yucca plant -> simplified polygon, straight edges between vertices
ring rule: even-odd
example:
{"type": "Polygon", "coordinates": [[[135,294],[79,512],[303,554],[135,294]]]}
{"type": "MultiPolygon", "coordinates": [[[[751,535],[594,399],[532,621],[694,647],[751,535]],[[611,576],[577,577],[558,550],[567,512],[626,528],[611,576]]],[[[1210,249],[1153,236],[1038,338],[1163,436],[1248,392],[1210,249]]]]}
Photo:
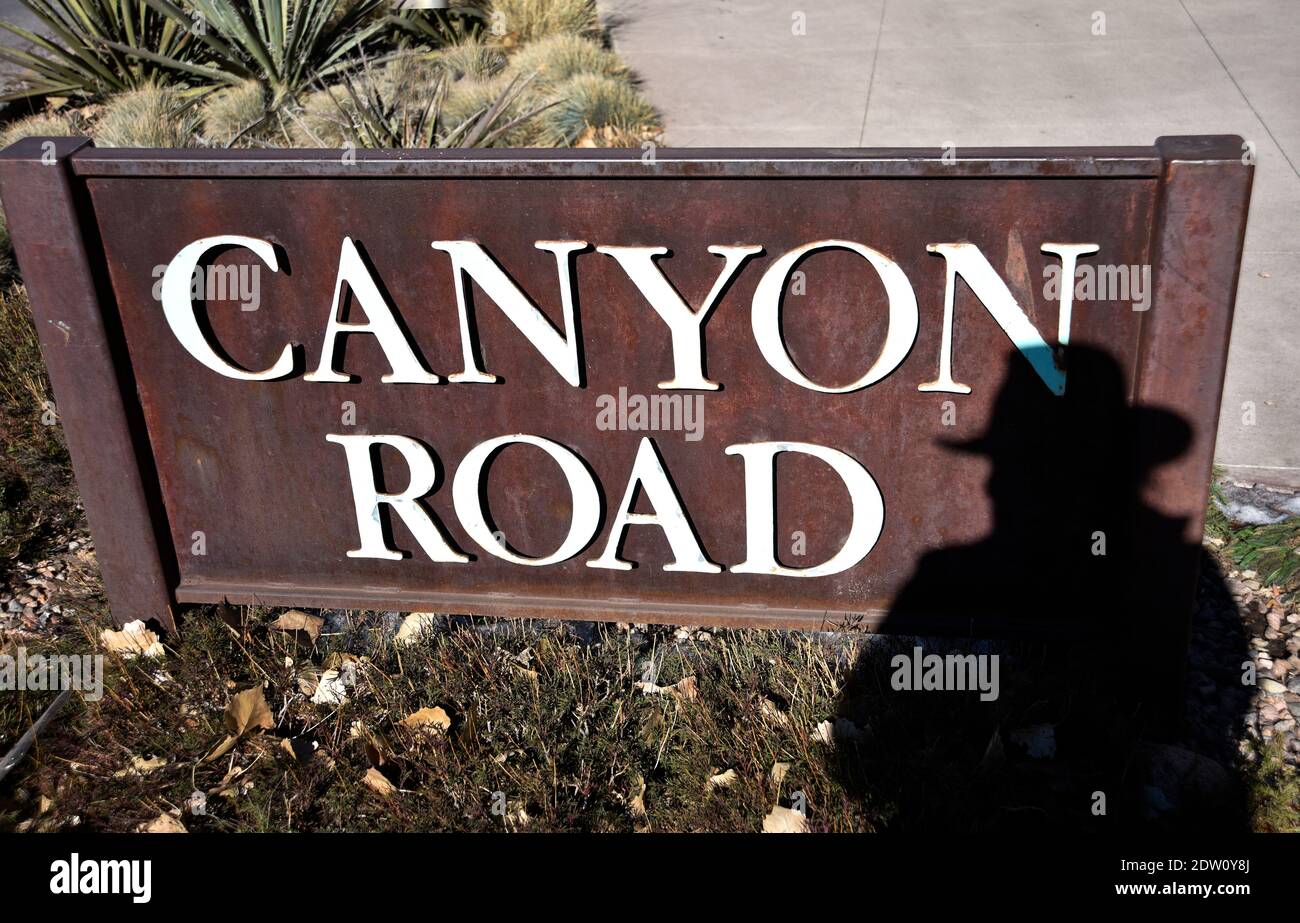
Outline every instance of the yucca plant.
{"type": "Polygon", "coordinates": [[[8,100],[40,95],[95,97],[137,88],[153,83],[170,68],[126,49],[145,48],[164,60],[193,64],[205,58],[206,50],[193,31],[195,24],[191,18],[167,16],[139,0],[19,0],[41,23],[48,37],[2,21],[0,27],[34,46],[33,51],[0,46],[0,58],[21,67],[25,72],[22,86],[0,98],[8,100]]]}
{"type": "Polygon", "coordinates": [[[234,85],[253,78],[267,86],[272,107],[280,106],[314,80],[331,76],[350,65],[349,56],[364,50],[392,27],[380,14],[389,0],[361,0],[346,6],[339,0],[185,0],[185,7],[168,0],[143,0],[174,23],[195,25],[195,37],[205,48],[208,60],[201,64],[143,48],[114,43],[109,45],[185,76],[209,82],[234,85]]]}

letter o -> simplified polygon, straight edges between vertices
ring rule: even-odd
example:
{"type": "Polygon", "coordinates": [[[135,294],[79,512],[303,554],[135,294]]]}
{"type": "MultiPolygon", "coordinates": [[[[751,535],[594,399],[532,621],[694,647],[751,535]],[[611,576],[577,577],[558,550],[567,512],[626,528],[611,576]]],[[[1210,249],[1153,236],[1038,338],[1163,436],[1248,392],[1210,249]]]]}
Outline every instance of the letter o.
{"type": "Polygon", "coordinates": [[[914,292],[906,275],[898,265],[880,252],[853,241],[825,240],[811,243],[787,252],[769,267],[759,282],[752,300],[751,321],[755,338],[762,354],[771,367],[785,378],[807,389],[825,393],[847,393],[872,385],[894,371],[906,357],[914,344],[919,326],[919,313],[914,292]],[[828,387],[817,384],[805,376],[792,361],[785,347],[780,326],[780,301],[790,274],[801,258],[816,251],[831,249],[849,250],[867,259],[876,270],[885,288],[889,304],[888,327],[884,345],[877,360],[861,378],[844,387],[828,387]]]}
{"type": "Polygon", "coordinates": [[[551,440],[527,434],[516,434],[498,437],[478,444],[465,455],[454,478],[452,490],[454,506],[459,519],[468,534],[486,551],[494,556],[513,563],[531,566],[542,566],[561,562],[579,554],[595,535],[599,527],[600,494],[592,476],[580,458],[569,449],[551,440]],[[568,482],[572,497],[573,511],[569,532],[560,547],[551,555],[534,558],[515,554],[499,541],[488,524],[480,498],[479,488],[488,459],[498,449],[513,443],[529,444],[542,449],[558,463],[568,482]]]}

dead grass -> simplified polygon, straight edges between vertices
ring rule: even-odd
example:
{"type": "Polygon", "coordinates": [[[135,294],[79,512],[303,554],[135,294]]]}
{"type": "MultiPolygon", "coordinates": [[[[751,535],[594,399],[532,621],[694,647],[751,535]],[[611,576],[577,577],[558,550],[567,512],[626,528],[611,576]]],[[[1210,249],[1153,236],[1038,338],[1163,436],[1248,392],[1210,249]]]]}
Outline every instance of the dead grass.
{"type": "MultiPolygon", "coordinates": [[[[68,711],[0,801],[11,825],[25,828],[124,831],[178,808],[190,831],[424,830],[757,831],[774,806],[804,807],[813,831],[1084,831],[1095,829],[1087,794],[1098,788],[1123,793],[1130,739],[1114,739],[1115,717],[1086,679],[1092,656],[1064,660],[1039,644],[1003,649],[1006,682],[996,704],[962,693],[910,696],[889,690],[890,657],[902,641],[850,642],[796,632],[724,631],[680,637],[669,627],[638,630],[553,623],[445,620],[416,644],[398,647],[380,628],[380,616],[342,618],[316,642],[270,628],[274,611],[219,609],[195,612],[164,660],[112,660],[105,698],[68,711]],[[236,691],[261,687],[275,727],[247,735],[219,759],[206,759],[227,732],[223,711],[236,691]],[[1045,720],[1078,745],[1050,765],[1027,759],[1008,743],[1010,729],[1045,720]],[[311,701],[323,670],[355,670],[356,682],[341,706],[311,701]],[[421,709],[437,707],[451,718],[446,733],[412,730],[401,721],[421,709]],[[206,814],[187,808],[196,790],[206,801],[206,814]],[[644,693],[645,680],[671,691],[644,693]],[[394,790],[379,793],[375,773],[394,790]]],[[[1259,825],[1276,827],[1295,798],[1294,774],[1276,766],[1260,776],[1259,825]]],[[[37,709],[27,704],[0,714],[5,741],[16,736],[37,709]]],[[[1245,827],[1245,816],[1197,818],[1201,826],[1245,827]]],[[[1111,805],[1117,824],[1131,818],[1122,795],[1111,805]]],[[[72,646],[100,645],[92,628],[72,646]]]]}
{"type": "MultiPolygon", "coordinates": [[[[105,699],[70,712],[46,742],[8,811],[43,829],[60,829],[77,817],[82,830],[128,830],[205,792],[207,814],[183,814],[190,830],[676,830],[756,829],[785,792],[802,790],[812,805],[827,806],[826,828],[863,830],[876,822],[838,783],[833,765],[810,735],[835,703],[836,688],[823,651],[804,636],[729,631],[706,642],[676,642],[667,630],[644,633],[608,629],[585,641],[556,625],[457,621],[410,647],[376,641],[363,618],[313,647],[267,627],[269,612],[226,613],[224,620],[212,610],[190,622],[166,662],[117,660],[105,699]],[[263,686],[276,728],[244,739],[230,754],[208,763],[203,760],[225,733],[222,708],[236,690],[263,686]],[[323,668],[354,661],[358,680],[342,706],[313,704],[305,691],[323,668]],[[437,706],[452,718],[448,733],[411,731],[400,720],[422,708],[437,706]],[[661,687],[692,677],[698,691],[693,699],[671,693],[645,694],[634,685],[651,673],[661,687]],[[397,788],[389,797],[377,793],[363,780],[373,768],[397,788]],[[737,775],[731,786],[706,791],[708,778],[731,768],[737,775]],[[132,774],[133,757],[167,762],[144,775],[132,774]],[[783,785],[775,786],[769,771],[777,760],[790,763],[783,785]],[[774,695],[788,705],[765,718],[763,702],[774,695]],[[43,794],[54,806],[34,816],[43,794]]],[[[5,715],[6,724],[32,714],[5,715]]]]}
{"type": "Polygon", "coordinates": [[[38,340],[23,287],[15,282],[0,292],[0,445],[4,445],[0,461],[0,578],[6,577],[13,562],[26,555],[40,555],[79,518],[78,502],[58,418],[58,410],[46,377],[38,340]]]}

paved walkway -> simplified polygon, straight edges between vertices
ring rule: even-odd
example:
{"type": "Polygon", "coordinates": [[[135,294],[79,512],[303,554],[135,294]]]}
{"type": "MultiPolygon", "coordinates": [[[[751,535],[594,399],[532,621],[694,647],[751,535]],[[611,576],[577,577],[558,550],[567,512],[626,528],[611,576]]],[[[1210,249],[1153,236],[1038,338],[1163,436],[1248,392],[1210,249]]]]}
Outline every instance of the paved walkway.
{"type": "Polygon", "coordinates": [[[667,142],[674,146],[960,146],[1150,144],[1158,134],[1234,133],[1254,143],[1257,167],[1217,451],[1218,460],[1237,478],[1300,486],[1300,4],[1291,0],[1064,0],[730,0],[601,0],[618,50],[644,80],[646,94],[667,116],[667,142]],[[1242,423],[1245,402],[1255,403],[1255,425],[1242,423]],[[1097,10],[1105,13],[1105,35],[1093,35],[1097,10]],[[804,16],[805,34],[795,35],[795,16],[804,16]]]}
{"type": "MultiPolygon", "coordinates": [[[[32,32],[38,32],[41,28],[40,20],[17,0],[0,0],[0,20],[15,25],[32,32]]],[[[6,61],[0,61],[0,88],[7,88],[13,76],[21,73],[20,69],[6,61]]],[[[25,50],[33,47],[29,43],[6,31],[0,31],[0,44],[25,50]]]]}

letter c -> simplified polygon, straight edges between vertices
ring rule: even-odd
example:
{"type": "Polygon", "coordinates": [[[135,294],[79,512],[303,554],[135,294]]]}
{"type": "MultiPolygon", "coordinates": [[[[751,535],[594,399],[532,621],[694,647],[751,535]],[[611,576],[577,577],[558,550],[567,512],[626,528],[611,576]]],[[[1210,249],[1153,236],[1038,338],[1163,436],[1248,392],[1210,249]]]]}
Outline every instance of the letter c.
{"type": "Polygon", "coordinates": [[[279,269],[273,245],[267,241],[238,235],[224,235],[199,239],[185,246],[168,265],[162,280],[162,302],[165,319],[176,338],[191,355],[208,368],[226,377],[249,381],[266,381],[288,377],[296,372],[292,345],[286,345],[279,358],[271,368],[261,372],[252,372],[225,361],[214,349],[197,322],[191,297],[191,288],[194,272],[199,262],[208,251],[221,246],[238,246],[251,250],[275,273],[279,269]]]}

